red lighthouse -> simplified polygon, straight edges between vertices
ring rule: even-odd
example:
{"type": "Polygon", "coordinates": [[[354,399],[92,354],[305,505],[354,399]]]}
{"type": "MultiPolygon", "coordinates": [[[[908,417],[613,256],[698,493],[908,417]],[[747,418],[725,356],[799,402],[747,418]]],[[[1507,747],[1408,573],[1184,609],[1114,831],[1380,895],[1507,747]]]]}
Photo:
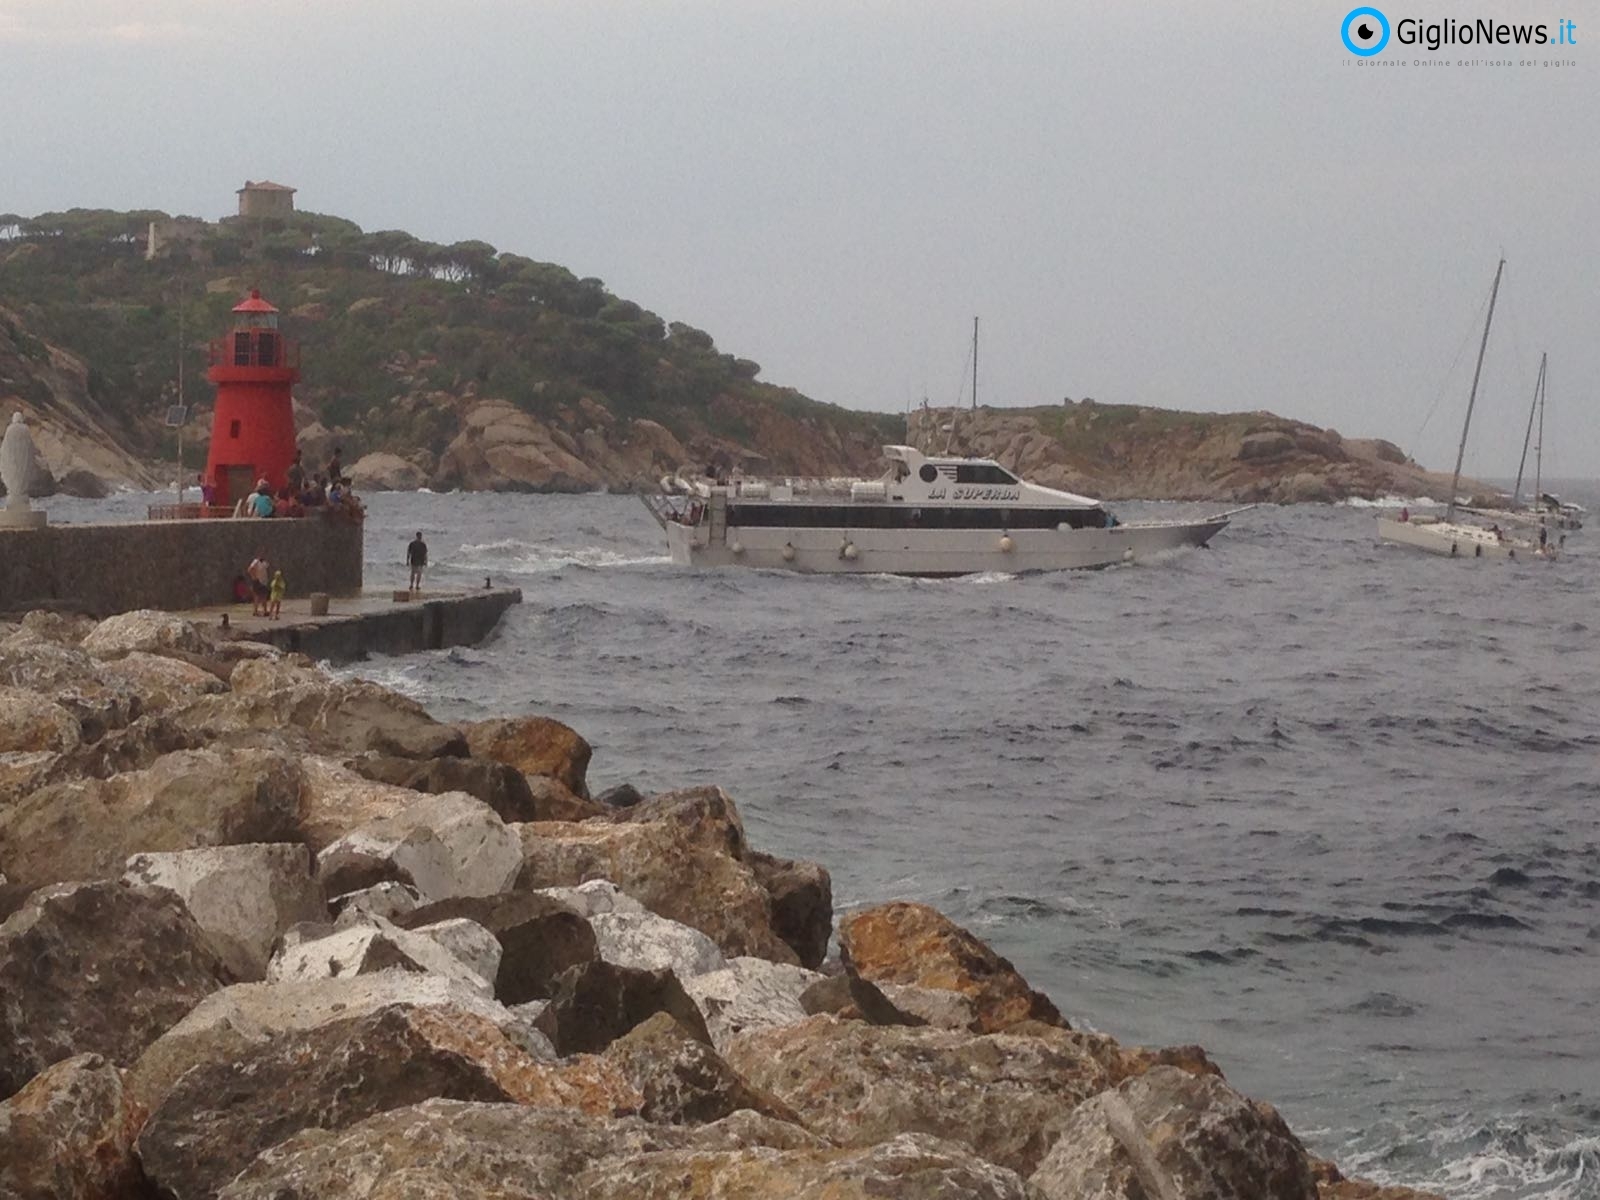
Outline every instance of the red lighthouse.
{"type": "Polygon", "coordinates": [[[215,489],[215,504],[231,506],[254,490],[259,480],[266,479],[275,494],[286,485],[286,473],[297,449],[290,389],[299,378],[298,347],[284,338],[278,330],[278,310],[253,289],[249,297],[234,308],[235,320],[231,333],[211,342],[208,378],[217,389],[206,475],[215,489]]]}

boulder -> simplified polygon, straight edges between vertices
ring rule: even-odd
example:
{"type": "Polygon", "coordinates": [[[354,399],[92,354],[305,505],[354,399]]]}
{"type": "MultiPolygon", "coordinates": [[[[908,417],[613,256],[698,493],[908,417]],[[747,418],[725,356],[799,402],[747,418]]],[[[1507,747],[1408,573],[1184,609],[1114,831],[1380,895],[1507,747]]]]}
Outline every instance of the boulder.
{"type": "Polygon", "coordinates": [[[78,1054],[97,1054],[126,1065],[206,996],[233,979],[177,896],[166,890],[113,881],[56,885],[36,892],[0,926],[0,1062],[0,1096],[11,1096],[46,1066],[78,1054]]]}
{"type": "Polygon", "coordinates": [[[0,1195],[10,1200],[120,1200],[140,1194],[141,1174],[132,1149],[143,1113],[130,1102],[117,1067],[98,1054],[81,1054],[59,1061],[44,1070],[0,1107],[0,1195]]]}
{"type": "MultiPolygon", "coordinates": [[[[305,1129],[340,1130],[373,1115],[431,1099],[538,1102],[554,1098],[549,1077],[559,1077],[558,1068],[532,1058],[483,1017],[445,1008],[393,1006],[308,1029],[286,1031],[234,1061],[203,1063],[182,1076],[153,1111],[138,1138],[138,1152],[146,1174],[163,1195],[183,1200],[213,1197],[262,1151],[305,1129]]],[[[633,1093],[618,1081],[609,1094],[574,1096],[606,1116],[618,1104],[637,1104],[633,1093]]]]}
{"type": "Polygon", "coordinates": [[[20,623],[21,628],[39,637],[65,645],[78,646],[87,635],[99,622],[94,618],[83,614],[45,610],[28,611],[23,617],[20,623]]]}
{"type": "Polygon", "coordinates": [[[397,922],[421,906],[421,899],[415,889],[403,884],[388,881],[334,897],[329,903],[329,909],[335,917],[335,928],[344,928],[354,924],[370,923],[371,918],[378,917],[397,922]]]}
{"type": "MultiPolygon", "coordinates": [[[[449,978],[487,998],[493,995],[494,968],[498,968],[498,943],[494,943],[494,954],[487,975],[478,973],[439,940],[421,933],[404,930],[381,918],[372,918],[370,922],[332,930],[309,925],[288,933],[267,968],[267,979],[277,983],[353,977],[392,969],[428,973],[449,978]]],[[[474,925],[492,942],[492,934],[474,925]]]]}
{"type": "Polygon", "coordinates": [[[566,725],[546,717],[527,716],[512,718],[498,718],[460,726],[472,754],[510,765],[527,776],[547,776],[557,779],[579,798],[588,799],[586,775],[592,752],[588,742],[566,725]]]}
{"type": "Polygon", "coordinates": [[[637,914],[610,912],[596,915],[588,919],[595,936],[599,957],[612,964],[646,970],[670,969],[682,980],[724,968],[726,960],[714,942],[704,934],[690,927],[647,912],[637,914]]]}
{"type": "Polygon", "coordinates": [[[824,977],[803,968],[752,957],[734,957],[724,969],[694,976],[683,983],[702,1015],[713,1044],[724,1054],[731,1039],[743,1032],[791,1025],[805,1020],[809,1016],[801,1002],[802,995],[824,977]]]}
{"type": "Polygon", "coordinates": [[[980,1159],[961,1146],[922,1134],[905,1134],[866,1148],[745,1149],[664,1151],[604,1159],[581,1174],[576,1182],[587,1200],[730,1200],[735,1196],[769,1200],[1030,1200],[1023,1181],[1013,1172],[980,1159]]]}
{"type": "Polygon", "coordinates": [[[228,686],[213,673],[183,660],[159,654],[137,650],[104,664],[103,677],[122,681],[140,695],[144,713],[162,713],[181,708],[200,697],[225,692],[228,686]]]}
{"type": "Polygon", "coordinates": [[[504,399],[482,399],[467,409],[459,432],[442,453],[432,485],[436,491],[448,489],[536,492],[590,492],[603,486],[605,479],[575,454],[576,445],[558,429],[553,429],[504,399]]]}
{"type": "Polygon", "coordinates": [[[23,627],[0,641],[0,684],[48,696],[73,715],[79,723],[84,740],[94,742],[108,730],[124,727],[140,715],[142,701],[135,690],[122,681],[103,678],[100,662],[76,646],[61,644],[23,627]]]}
{"type": "Polygon", "coordinates": [[[416,793],[405,787],[371,780],[334,760],[319,755],[301,759],[304,779],[298,817],[303,836],[313,851],[319,851],[346,834],[371,822],[399,815],[418,799],[416,793]]]}
{"type": "Polygon", "coordinates": [[[324,848],[317,856],[317,871],[327,893],[334,896],[390,880],[414,887],[424,903],[463,896],[493,896],[507,890],[522,868],[519,837],[487,806],[465,794],[453,793],[436,796],[419,796],[401,812],[358,827],[324,848]]]}
{"type": "Polygon", "coordinates": [[[799,998],[800,1005],[808,1015],[830,1014],[849,1019],[860,1019],[870,1024],[916,1026],[936,1023],[895,1004],[876,986],[850,972],[824,977],[808,986],[799,998]]]}
{"type": "Polygon", "coordinates": [[[773,928],[780,938],[794,950],[802,967],[817,969],[825,959],[833,930],[833,913],[831,877],[826,869],[814,862],[782,859],[751,850],[744,857],[771,898],[773,928]]]}
{"type": "Polygon", "coordinates": [[[185,750],[198,750],[206,744],[203,736],[186,728],[165,714],[157,712],[140,716],[125,726],[107,731],[94,741],[82,744],[62,756],[51,773],[49,783],[83,778],[108,779],[115,775],[150,768],[163,756],[185,750]]]}
{"type": "Polygon", "coordinates": [[[563,900],[535,893],[514,893],[495,897],[463,897],[427,905],[395,918],[402,927],[419,929],[454,919],[466,919],[486,929],[497,938],[501,951],[498,969],[493,977],[495,998],[506,1005],[518,1005],[555,996],[558,978],[570,968],[594,961],[598,956],[596,937],[588,921],[563,900]]]}
{"type": "Polygon", "coordinates": [[[642,802],[645,798],[634,785],[625,783],[610,788],[603,792],[596,798],[598,803],[609,808],[630,808],[642,802]]]}
{"type": "Polygon", "coordinates": [[[738,1146],[792,1143],[807,1137],[793,1126],[743,1113],[709,1126],[690,1128],[649,1123],[634,1117],[607,1120],[568,1108],[435,1100],[382,1113],[339,1132],[307,1130],[266,1151],[219,1193],[220,1200],[283,1200],[290,1196],[332,1200],[404,1200],[449,1196],[450,1200],[579,1200],[588,1194],[580,1174],[586,1167],[607,1160],[626,1161],[651,1151],[692,1148],[723,1151],[738,1146]]]}
{"type": "Polygon", "coordinates": [[[101,621],[83,639],[81,647],[84,652],[100,659],[116,659],[136,651],[158,654],[165,650],[177,650],[199,654],[208,648],[205,640],[193,624],[185,619],[169,612],[145,609],[121,613],[101,621]]]}
{"type": "Polygon", "coordinates": [[[640,971],[597,960],[570,968],[558,981],[555,995],[536,1020],[537,1027],[547,1035],[560,1054],[597,1053],[656,1013],[667,1013],[709,1046],[711,1041],[702,1016],[671,970],[640,971]]]}
{"type": "Polygon", "coordinates": [[[466,742],[459,732],[434,720],[420,704],[381,686],[360,680],[336,680],[318,668],[298,665],[288,659],[248,658],[234,665],[230,693],[202,698],[182,710],[184,722],[212,737],[235,737],[253,732],[295,733],[312,753],[340,757],[367,752],[417,759],[466,754],[466,742]]]}
{"type": "Polygon", "coordinates": [[[297,923],[325,919],[327,910],[321,889],[311,874],[311,855],[304,845],[288,843],[257,843],[172,852],[138,854],[127,860],[125,876],[131,882],[163,887],[176,892],[235,977],[243,982],[264,979],[275,942],[297,923]]]}
{"type": "Polygon", "coordinates": [[[577,822],[610,815],[610,809],[599,801],[586,799],[574,792],[560,780],[550,776],[532,775],[523,777],[531,795],[534,815],[527,819],[534,821],[577,822]]]}
{"type": "Polygon", "coordinates": [[[1382,1185],[1363,1180],[1354,1180],[1346,1178],[1336,1165],[1330,1161],[1312,1156],[1310,1160],[1318,1191],[1318,1200],[1447,1200],[1441,1195],[1400,1186],[1382,1185]]]}
{"type": "Polygon", "coordinates": [[[1218,1200],[1317,1200],[1317,1185],[1306,1152],[1276,1112],[1237,1093],[1215,1076],[1197,1076],[1172,1067],[1158,1067],[1083,1103],[1067,1119],[1054,1146],[1028,1181],[1040,1200],[1144,1200],[1148,1197],[1201,1197],[1218,1200]]]}
{"type": "Polygon", "coordinates": [[[71,712],[45,695],[23,689],[0,686],[0,755],[47,752],[60,753],[75,749],[81,741],[79,723],[71,712]]]}
{"type": "Polygon", "coordinates": [[[363,755],[351,760],[349,767],[366,778],[424,793],[463,792],[485,803],[507,822],[522,822],[548,818],[549,806],[538,805],[525,777],[513,767],[487,758],[469,757],[450,757],[422,760],[363,755]]]}
{"type": "Polygon", "coordinates": [[[792,1106],[809,1129],[844,1145],[868,1146],[906,1132],[928,1132],[966,1145],[983,1158],[1027,1175],[1055,1143],[1076,1105],[1106,1088],[1111,1081],[1092,1038],[1041,1026],[1041,1036],[980,1035],[921,1027],[882,1027],[820,1015],[794,1025],[747,1032],[732,1038],[724,1052],[730,1066],[748,1081],[792,1106]]]}
{"type": "Polygon", "coordinates": [[[309,1030],[397,1005],[441,1011],[447,1021],[462,1021],[467,1016],[484,1019],[534,1059],[551,1060],[555,1056],[547,1038],[500,1004],[449,978],[394,970],[349,978],[290,983],[242,983],[210,994],[142,1053],[129,1072],[128,1085],[141,1104],[153,1110],[184,1073],[200,1064],[235,1062],[284,1033],[309,1030]]]}
{"type": "Polygon", "coordinates": [[[299,841],[297,818],[301,777],[298,765],[291,756],[273,751],[204,749],[177,752],[157,759],[149,768],[104,779],[87,779],[47,785],[0,812],[0,858],[15,884],[34,887],[67,879],[117,878],[132,854],[259,842],[299,841]]]}
{"type": "Polygon", "coordinates": [[[418,466],[394,454],[376,451],[363,456],[347,469],[354,486],[361,491],[417,491],[427,483],[427,476],[418,466]]]}
{"type": "Polygon", "coordinates": [[[596,878],[573,887],[555,887],[538,889],[536,893],[560,901],[587,918],[603,913],[642,913],[650,911],[607,879],[596,878]]]}
{"type": "Polygon", "coordinates": [[[1009,961],[994,953],[986,944],[926,904],[897,902],[851,913],[840,922],[840,950],[852,970],[871,983],[946,989],[972,998],[976,1015],[970,1027],[975,1032],[996,1032],[1027,1019],[1069,1027],[1049,998],[1031,988],[1009,961]]]}
{"type": "Polygon", "coordinates": [[[495,934],[479,923],[465,918],[453,918],[417,927],[413,933],[432,941],[446,951],[475,975],[486,982],[492,995],[503,953],[501,945],[495,934]]]}
{"type": "Polygon", "coordinates": [[[593,879],[607,879],[655,913],[701,930],[727,955],[752,955],[792,964],[799,958],[774,929],[772,898],[746,862],[744,832],[734,804],[720,788],[708,787],[664,794],[618,814],[611,822],[535,823],[520,826],[524,865],[517,884],[519,890],[571,886],[593,879]]]}
{"type": "Polygon", "coordinates": [[[718,1121],[744,1108],[775,1119],[799,1123],[794,1111],[773,1096],[751,1087],[710,1047],[690,1033],[670,1015],[658,1012],[612,1042],[603,1055],[641,1095],[639,1115],[653,1122],[696,1125],[718,1121]]]}

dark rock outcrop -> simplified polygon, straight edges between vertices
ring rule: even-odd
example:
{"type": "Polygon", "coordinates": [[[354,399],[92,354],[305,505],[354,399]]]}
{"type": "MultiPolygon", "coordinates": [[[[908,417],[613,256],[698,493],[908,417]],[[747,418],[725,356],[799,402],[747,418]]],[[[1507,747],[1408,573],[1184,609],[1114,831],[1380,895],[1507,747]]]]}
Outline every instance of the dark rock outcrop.
{"type": "Polygon", "coordinates": [[[559,979],[554,997],[536,1020],[536,1025],[551,1041],[559,1054],[597,1053],[659,1012],[667,1014],[709,1047],[712,1041],[699,1010],[671,970],[636,970],[597,960],[572,968],[559,979]]]}
{"type": "Polygon", "coordinates": [[[464,897],[428,904],[394,919],[404,928],[413,929],[456,918],[469,919],[488,929],[499,940],[503,953],[494,985],[495,998],[508,1006],[554,997],[559,977],[572,968],[593,962],[598,956],[594,932],[583,917],[563,902],[535,893],[514,893],[495,897],[464,897]]]}
{"type": "Polygon", "coordinates": [[[82,1053],[98,1054],[125,1066],[204,997],[234,980],[176,894],[162,889],[111,881],[55,885],[35,893],[0,928],[0,1075],[0,1096],[10,1096],[48,1065],[82,1053]]]}

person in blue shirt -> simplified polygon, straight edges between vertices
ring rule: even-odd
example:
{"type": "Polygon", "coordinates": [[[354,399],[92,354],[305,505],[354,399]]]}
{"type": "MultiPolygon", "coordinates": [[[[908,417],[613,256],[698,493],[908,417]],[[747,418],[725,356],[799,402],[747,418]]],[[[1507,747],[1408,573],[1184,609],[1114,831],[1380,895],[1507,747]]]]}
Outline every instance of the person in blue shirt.
{"type": "Polygon", "coordinates": [[[261,479],[255,492],[250,498],[249,507],[252,515],[263,518],[273,516],[275,506],[267,481],[261,479]]]}

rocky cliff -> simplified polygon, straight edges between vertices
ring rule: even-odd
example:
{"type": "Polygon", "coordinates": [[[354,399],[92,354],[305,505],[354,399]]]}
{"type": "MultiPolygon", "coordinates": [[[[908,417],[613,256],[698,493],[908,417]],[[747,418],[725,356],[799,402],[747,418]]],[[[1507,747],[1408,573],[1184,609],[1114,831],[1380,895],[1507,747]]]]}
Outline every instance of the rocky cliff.
{"type": "MultiPolygon", "coordinates": [[[[1194,413],[1127,405],[1105,405],[1088,400],[1059,406],[1018,409],[924,409],[908,418],[910,442],[929,454],[951,452],[992,458],[1031,481],[1107,499],[1157,499],[1295,503],[1392,496],[1447,498],[1451,475],[1424,470],[1394,444],[1376,439],[1346,439],[1337,432],[1265,413],[1194,413]]],[[[1484,486],[1464,479],[1462,490],[1489,491],[1484,486]]]]}
{"type": "Polygon", "coordinates": [[[11,412],[21,412],[30,425],[43,473],[33,484],[33,493],[44,496],[58,490],[82,496],[102,496],[108,486],[141,487],[156,486],[155,474],[128,448],[138,440],[137,432],[107,399],[95,394],[89,366],[79,357],[26,331],[17,313],[0,306],[0,411],[9,422],[11,412]]]}

